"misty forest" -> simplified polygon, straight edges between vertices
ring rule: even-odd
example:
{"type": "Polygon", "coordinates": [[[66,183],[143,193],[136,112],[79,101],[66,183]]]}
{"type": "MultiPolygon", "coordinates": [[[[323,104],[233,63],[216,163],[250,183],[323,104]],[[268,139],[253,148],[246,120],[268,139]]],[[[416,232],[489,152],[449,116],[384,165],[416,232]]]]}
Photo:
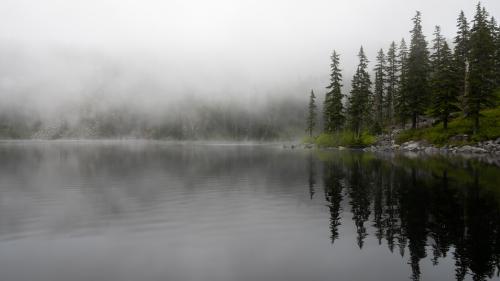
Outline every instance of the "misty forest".
{"type": "Polygon", "coordinates": [[[0,281],[209,281],[402,280],[485,281],[500,280],[500,41],[500,0],[377,0],[271,0],[140,0],[1,0],[0,9],[0,281]]]}
{"type": "MultiPolygon", "coordinates": [[[[462,10],[456,22],[458,30],[452,44],[442,35],[440,26],[435,27],[431,44],[427,42],[422,30],[421,13],[417,12],[412,20],[414,25],[411,31],[411,38],[408,45],[403,37],[398,45],[394,40],[387,50],[380,49],[375,60],[375,66],[372,72],[368,69],[368,59],[362,46],[358,52],[359,63],[352,78],[350,94],[343,94],[342,87],[343,81],[339,55],[335,50],[331,57],[331,81],[323,103],[323,134],[316,140],[323,145],[347,144],[368,145],[375,141],[372,136],[397,127],[405,130],[409,125],[412,130],[405,133],[407,138],[418,138],[419,134],[411,135],[419,127],[439,126],[443,129],[428,136],[430,141],[446,143],[452,133],[463,132],[472,135],[475,141],[500,138],[500,110],[497,103],[500,99],[500,27],[494,17],[490,17],[486,9],[479,3],[476,8],[476,12],[470,24],[462,10]],[[449,130],[451,120],[456,120],[453,130],[449,130]],[[481,120],[486,117],[486,121],[481,125],[481,120]]],[[[314,92],[311,91],[307,123],[307,129],[311,138],[316,127],[317,111],[314,92]]]]}

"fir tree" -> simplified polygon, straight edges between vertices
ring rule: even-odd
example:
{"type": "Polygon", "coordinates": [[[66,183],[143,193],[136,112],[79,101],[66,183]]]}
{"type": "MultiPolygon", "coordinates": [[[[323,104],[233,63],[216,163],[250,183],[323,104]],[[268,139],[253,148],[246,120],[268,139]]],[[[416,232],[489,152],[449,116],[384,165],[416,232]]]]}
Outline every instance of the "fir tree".
{"type": "Polygon", "coordinates": [[[427,49],[427,43],[422,31],[421,18],[421,14],[418,10],[413,20],[414,26],[411,32],[412,37],[411,39],[410,50],[408,58],[407,75],[407,82],[405,86],[407,88],[409,111],[410,109],[412,124],[412,128],[417,128],[417,120],[419,115],[423,114],[428,104],[429,96],[429,53],[427,49]]]}
{"type": "Polygon", "coordinates": [[[348,111],[351,128],[355,134],[355,136],[359,138],[363,129],[367,125],[367,121],[369,118],[369,101],[371,94],[370,88],[371,84],[370,77],[367,71],[368,64],[368,60],[363,50],[363,47],[361,47],[358,55],[359,59],[359,63],[354,76],[353,75],[351,94],[349,98],[349,106],[348,111]]]}
{"type": "Polygon", "coordinates": [[[307,126],[306,130],[309,134],[310,138],[311,137],[313,136],[313,132],[315,128],[316,124],[317,114],[316,109],[317,111],[317,105],[316,107],[315,101],[316,97],[313,91],[314,90],[311,90],[309,102],[308,111],[307,126]]]}
{"type": "Polygon", "coordinates": [[[442,51],[444,43],[446,42],[445,39],[441,33],[441,29],[440,26],[436,26],[435,29],[434,34],[433,45],[432,50],[433,48],[433,52],[430,57],[431,64],[433,73],[437,72],[438,69],[440,65],[440,61],[442,60],[442,55],[443,57],[442,51]]]}
{"type": "Polygon", "coordinates": [[[474,135],[479,131],[479,125],[480,109],[494,105],[494,90],[495,72],[494,63],[495,47],[493,35],[488,19],[488,14],[478,3],[470,36],[470,60],[468,78],[469,89],[465,98],[468,115],[474,120],[474,135]]]}
{"type": "Polygon", "coordinates": [[[398,64],[399,74],[398,85],[396,95],[394,100],[395,112],[403,128],[405,127],[406,122],[409,117],[408,89],[408,49],[406,43],[404,39],[402,39],[400,44],[398,56],[398,64]]]}
{"type": "Polygon", "coordinates": [[[385,74],[386,64],[386,60],[385,55],[383,49],[380,49],[377,55],[377,63],[374,70],[375,74],[374,95],[374,101],[373,99],[375,117],[374,120],[375,121],[374,126],[375,130],[379,130],[383,124],[384,114],[384,107],[385,85],[385,80],[386,76],[385,74]]]}
{"type": "Polygon", "coordinates": [[[444,129],[448,129],[448,121],[452,112],[459,110],[457,106],[458,101],[457,97],[459,92],[458,84],[456,83],[457,77],[457,73],[455,70],[455,66],[452,53],[447,43],[443,39],[443,43],[439,46],[439,59],[433,60],[434,71],[432,81],[432,91],[433,97],[431,109],[431,115],[443,122],[444,129]]]}
{"type": "Polygon", "coordinates": [[[495,87],[497,90],[500,89],[500,25],[497,24],[496,20],[492,16],[491,21],[491,27],[493,34],[494,41],[495,47],[494,59],[495,77],[496,78],[494,82],[495,83],[495,87]]]}
{"type": "Polygon", "coordinates": [[[457,86],[459,90],[459,97],[461,101],[461,107],[465,112],[464,99],[465,95],[466,97],[467,85],[467,77],[469,50],[469,36],[470,38],[469,24],[465,15],[463,11],[461,11],[457,21],[457,25],[458,31],[454,41],[455,46],[454,51],[455,69],[457,73],[457,86]]]}
{"type": "Polygon", "coordinates": [[[342,76],[340,66],[340,58],[338,54],[334,51],[331,57],[331,65],[330,84],[327,88],[329,91],[325,94],[324,111],[324,118],[325,126],[324,128],[326,132],[330,133],[338,131],[342,128],[345,122],[344,108],[343,107],[342,100],[343,96],[341,91],[342,85],[342,76]]]}
{"type": "Polygon", "coordinates": [[[386,93],[384,105],[385,111],[385,117],[391,125],[394,118],[395,105],[394,107],[394,100],[397,94],[398,86],[398,65],[397,56],[396,51],[397,53],[397,47],[395,42],[392,42],[388,50],[387,54],[386,77],[386,93]]]}

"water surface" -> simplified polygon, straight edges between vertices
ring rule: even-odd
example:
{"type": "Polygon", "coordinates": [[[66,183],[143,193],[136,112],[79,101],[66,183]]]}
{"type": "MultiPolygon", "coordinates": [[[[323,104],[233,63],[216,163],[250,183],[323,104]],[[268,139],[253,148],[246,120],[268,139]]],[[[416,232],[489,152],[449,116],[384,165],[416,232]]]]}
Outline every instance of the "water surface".
{"type": "Polygon", "coordinates": [[[173,280],[177,281],[332,280],[499,280],[500,248],[500,169],[493,165],[460,158],[384,156],[356,152],[288,150],[272,145],[234,145],[172,144],[157,142],[76,142],[5,142],[0,144],[0,280],[86,280],[173,280]]]}

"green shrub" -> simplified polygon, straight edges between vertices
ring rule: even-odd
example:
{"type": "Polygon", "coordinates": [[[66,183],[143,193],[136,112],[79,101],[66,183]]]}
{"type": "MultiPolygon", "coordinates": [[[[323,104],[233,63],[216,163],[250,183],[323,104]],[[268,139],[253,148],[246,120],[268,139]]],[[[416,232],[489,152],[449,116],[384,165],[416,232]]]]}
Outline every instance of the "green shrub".
{"type": "Polygon", "coordinates": [[[365,131],[359,138],[356,138],[354,133],[350,131],[343,131],[341,132],[332,134],[324,133],[317,137],[315,143],[320,147],[337,147],[341,146],[350,147],[363,147],[372,145],[376,142],[376,138],[372,135],[365,131]]]}
{"type": "Polygon", "coordinates": [[[455,145],[464,143],[450,142],[450,138],[457,135],[467,134],[471,137],[469,142],[477,142],[499,138],[500,136],[500,107],[497,108],[485,110],[481,112],[480,123],[480,127],[477,134],[473,135],[473,120],[460,116],[450,121],[448,125],[448,130],[444,130],[442,123],[439,123],[434,126],[429,128],[413,129],[403,131],[396,138],[397,143],[403,143],[412,140],[424,140],[436,145],[454,144],[455,145]]]}
{"type": "Polygon", "coordinates": [[[304,144],[314,144],[316,140],[315,139],[314,137],[306,136],[302,138],[301,143],[304,144]]]}

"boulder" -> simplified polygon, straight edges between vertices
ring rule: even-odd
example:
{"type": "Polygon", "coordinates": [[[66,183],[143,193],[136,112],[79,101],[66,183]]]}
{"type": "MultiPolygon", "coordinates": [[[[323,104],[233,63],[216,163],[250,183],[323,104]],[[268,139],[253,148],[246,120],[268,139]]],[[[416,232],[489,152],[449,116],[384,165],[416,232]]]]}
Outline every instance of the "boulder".
{"type": "Polygon", "coordinates": [[[465,134],[458,134],[460,135],[456,135],[450,138],[449,140],[455,142],[462,142],[469,141],[469,135],[465,134]]]}

